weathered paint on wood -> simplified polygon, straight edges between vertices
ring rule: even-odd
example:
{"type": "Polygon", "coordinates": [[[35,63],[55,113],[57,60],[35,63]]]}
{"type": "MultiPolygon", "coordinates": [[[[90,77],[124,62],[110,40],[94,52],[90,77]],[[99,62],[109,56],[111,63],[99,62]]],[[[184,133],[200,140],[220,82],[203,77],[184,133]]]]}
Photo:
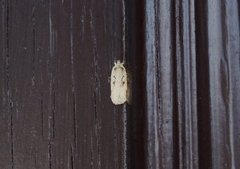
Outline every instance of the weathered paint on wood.
{"type": "Polygon", "coordinates": [[[123,1],[93,1],[83,1],[72,0],[68,1],[46,0],[23,1],[1,0],[0,25],[1,72],[0,76],[1,112],[0,119],[1,131],[0,142],[1,146],[0,161],[0,169],[67,169],[88,168],[119,169],[126,168],[126,141],[124,132],[126,132],[125,107],[113,106],[110,99],[110,85],[108,81],[114,61],[122,58],[123,54],[123,1]]]}

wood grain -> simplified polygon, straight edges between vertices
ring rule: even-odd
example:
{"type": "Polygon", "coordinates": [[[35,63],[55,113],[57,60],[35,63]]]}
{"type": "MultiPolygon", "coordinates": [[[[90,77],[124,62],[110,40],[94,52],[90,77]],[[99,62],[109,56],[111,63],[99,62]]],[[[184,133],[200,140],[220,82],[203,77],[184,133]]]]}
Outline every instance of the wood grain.
{"type": "Polygon", "coordinates": [[[90,0],[20,0],[0,0],[0,146],[0,169],[164,169],[237,169],[240,165],[240,110],[238,105],[240,101],[240,3],[236,0],[191,0],[90,0]],[[115,60],[124,60],[132,76],[133,100],[131,105],[115,106],[111,103],[109,77],[115,60]]]}
{"type": "Polygon", "coordinates": [[[104,168],[102,169],[126,168],[126,108],[113,106],[110,99],[110,89],[108,80],[114,61],[123,57],[123,18],[123,1],[74,1],[39,0],[29,1],[15,1],[2,0],[1,5],[1,22],[0,35],[1,41],[0,45],[1,51],[1,118],[1,154],[0,167],[6,169],[45,169],[104,168]]]}
{"type": "Polygon", "coordinates": [[[146,120],[144,121],[146,125],[145,134],[146,145],[145,154],[145,168],[151,168],[155,169],[168,168],[194,169],[199,168],[203,169],[210,168],[233,169],[239,167],[238,163],[239,146],[237,140],[239,137],[239,109],[236,103],[239,102],[239,70],[240,66],[239,61],[240,56],[239,53],[240,48],[239,41],[239,2],[234,0],[232,1],[202,1],[198,0],[194,1],[177,0],[171,1],[158,1],[150,0],[145,2],[144,6],[145,16],[144,52],[146,56],[143,68],[146,73],[145,80],[145,108],[146,120]]]}

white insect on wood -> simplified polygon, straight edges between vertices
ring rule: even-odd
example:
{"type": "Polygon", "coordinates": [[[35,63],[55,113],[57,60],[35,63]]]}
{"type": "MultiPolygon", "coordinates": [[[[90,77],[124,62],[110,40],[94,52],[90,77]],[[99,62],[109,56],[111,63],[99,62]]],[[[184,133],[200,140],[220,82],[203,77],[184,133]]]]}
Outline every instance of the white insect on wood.
{"type": "Polygon", "coordinates": [[[113,103],[113,104],[118,105],[120,105],[126,103],[126,102],[130,104],[131,94],[131,89],[130,84],[131,86],[130,78],[129,74],[124,66],[124,63],[118,60],[114,65],[112,69],[111,76],[111,96],[110,96],[113,103]]]}

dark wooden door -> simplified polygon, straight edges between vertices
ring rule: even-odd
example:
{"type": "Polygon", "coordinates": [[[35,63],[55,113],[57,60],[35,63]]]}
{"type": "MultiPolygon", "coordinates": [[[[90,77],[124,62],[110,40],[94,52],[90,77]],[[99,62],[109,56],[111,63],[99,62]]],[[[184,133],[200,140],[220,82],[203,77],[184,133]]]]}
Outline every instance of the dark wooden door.
{"type": "Polygon", "coordinates": [[[240,62],[240,2],[236,0],[168,0],[20,0],[0,0],[0,148],[0,169],[189,169],[240,169],[240,164],[240,62]],[[109,79],[112,67],[117,59],[125,62],[132,75],[132,105],[127,104],[116,106],[111,102],[109,79]]]}

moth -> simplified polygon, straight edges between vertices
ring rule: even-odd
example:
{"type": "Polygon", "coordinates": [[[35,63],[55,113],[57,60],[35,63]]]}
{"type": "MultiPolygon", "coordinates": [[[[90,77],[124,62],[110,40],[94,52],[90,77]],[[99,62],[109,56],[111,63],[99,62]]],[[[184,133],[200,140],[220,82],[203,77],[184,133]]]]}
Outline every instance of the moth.
{"type": "Polygon", "coordinates": [[[114,105],[120,105],[126,103],[130,104],[131,98],[131,81],[129,71],[128,73],[124,65],[124,62],[117,60],[117,62],[115,62],[111,72],[111,95],[110,97],[114,105]]]}

